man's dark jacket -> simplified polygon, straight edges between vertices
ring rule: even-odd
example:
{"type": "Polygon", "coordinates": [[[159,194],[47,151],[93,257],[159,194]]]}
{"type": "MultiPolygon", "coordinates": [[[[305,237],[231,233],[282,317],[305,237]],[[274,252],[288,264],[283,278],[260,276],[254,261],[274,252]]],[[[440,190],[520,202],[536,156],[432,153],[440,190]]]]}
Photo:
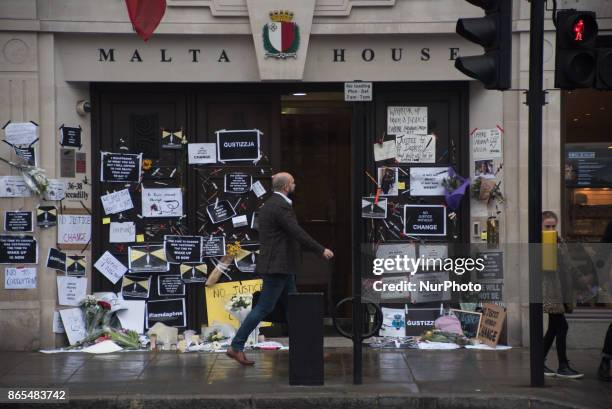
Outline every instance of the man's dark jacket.
{"type": "Polygon", "coordinates": [[[271,197],[267,200],[259,211],[258,218],[259,230],[260,252],[257,259],[256,272],[260,274],[296,274],[298,270],[298,262],[300,258],[300,246],[322,255],[324,248],[298,225],[297,219],[292,207],[280,194],[273,193],[271,197]]]}

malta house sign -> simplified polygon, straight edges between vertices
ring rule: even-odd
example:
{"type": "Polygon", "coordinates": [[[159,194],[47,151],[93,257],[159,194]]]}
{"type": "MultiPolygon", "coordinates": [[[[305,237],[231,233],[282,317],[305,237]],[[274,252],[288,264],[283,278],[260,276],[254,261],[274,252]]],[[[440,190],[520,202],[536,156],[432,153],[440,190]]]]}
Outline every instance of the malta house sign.
{"type": "Polygon", "coordinates": [[[286,10],[276,10],[269,13],[270,18],[270,22],[264,25],[263,32],[263,43],[266,51],[265,58],[271,57],[285,59],[290,57],[297,58],[297,52],[300,42],[300,35],[299,26],[293,21],[293,13],[286,10]]]}

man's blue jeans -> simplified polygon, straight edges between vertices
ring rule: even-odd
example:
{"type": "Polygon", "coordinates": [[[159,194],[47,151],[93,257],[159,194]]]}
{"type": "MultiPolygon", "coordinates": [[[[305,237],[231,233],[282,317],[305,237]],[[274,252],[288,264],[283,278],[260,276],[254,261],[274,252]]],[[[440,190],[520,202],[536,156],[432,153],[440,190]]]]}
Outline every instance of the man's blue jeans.
{"type": "Polygon", "coordinates": [[[263,284],[261,293],[257,304],[247,316],[234,337],[231,344],[232,349],[236,351],[243,351],[245,343],[248,337],[257,326],[268,314],[272,312],[278,301],[284,305],[286,313],[288,314],[288,295],[296,292],[295,275],[291,274],[268,274],[263,276],[263,284]]]}

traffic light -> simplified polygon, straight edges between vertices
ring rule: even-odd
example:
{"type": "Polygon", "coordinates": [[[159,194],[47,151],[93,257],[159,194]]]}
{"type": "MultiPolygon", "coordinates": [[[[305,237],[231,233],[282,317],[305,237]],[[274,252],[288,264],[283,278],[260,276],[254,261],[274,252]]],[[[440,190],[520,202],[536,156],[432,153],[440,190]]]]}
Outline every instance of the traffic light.
{"type": "MultiPolygon", "coordinates": [[[[579,88],[589,88],[594,86],[597,70],[597,63],[598,53],[595,47],[598,30],[595,13],[590,11],[580,11],[572,10],[561,10],[557,13],[555,75],[555,87],[568,90],[579,88]]],[[[601,58],[604,64],[610,65],[611,55],[602,53],[601,58]]],[[[603,76],[600,81],[611,83],[610,73],[602,72],[603,76]]]]}
{"type": "Polygon", "coordinates": [[[597,71],[595,81],[595,88],[601,90],[612,90],[612,48],[597,48],[597,71]]]}
{"type": "Polygon", "coordinates": [[[456,58],[455,67],[463,73],[482,82],[486,89],[505,90],[511,88],[512,4],[512,0],[466,0],[470,3],[485,10],[485,17],[475,18],[462,18],[457,21],[456,32],[463,37],[484,47],[485,52],[483,55],[462,57],[456,58]]]}

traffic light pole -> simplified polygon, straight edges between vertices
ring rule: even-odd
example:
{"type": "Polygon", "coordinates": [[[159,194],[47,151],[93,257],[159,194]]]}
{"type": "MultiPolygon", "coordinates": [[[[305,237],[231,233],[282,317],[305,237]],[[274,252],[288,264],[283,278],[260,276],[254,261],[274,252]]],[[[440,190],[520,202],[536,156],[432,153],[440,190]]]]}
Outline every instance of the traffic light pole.
{"type": "Polygon", "coordinates": [[[529,252],[529,322],[530,344],[530,380],[531,386],[538,387],[544,386],[543,315],[542,300],[541,260],[542,188],[542,114],[545,101],[545,93],[543,89],[543,53],[544,31],[544,0],[531,0],[530,31],[530,54],[529,89],[527,95],[527,102],[529,109],[528,161],[529,187],[528,194],[529,252]]]}

